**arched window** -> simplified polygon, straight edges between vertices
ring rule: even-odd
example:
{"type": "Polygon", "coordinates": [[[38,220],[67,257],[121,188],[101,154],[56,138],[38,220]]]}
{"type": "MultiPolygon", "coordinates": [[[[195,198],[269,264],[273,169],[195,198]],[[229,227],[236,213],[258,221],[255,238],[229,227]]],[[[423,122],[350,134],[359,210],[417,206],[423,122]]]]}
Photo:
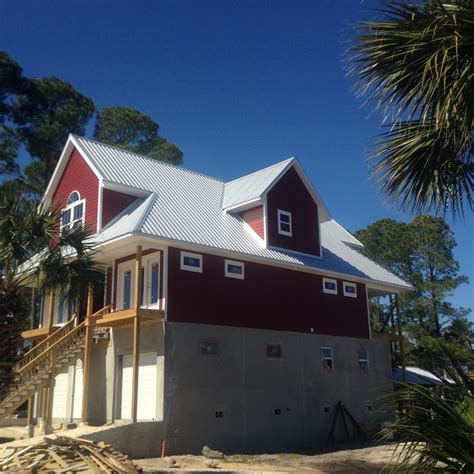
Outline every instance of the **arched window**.
{"type": "Polygon", "coordinates": [[[85,199],[81,200],[80,195],[78,191],[72,191],[68,198],[66,207],[62,209],[61,214],[60,231],[61,233],[67,230],[72,229],[78,227],[83,227],[84,223],[84,217],[85,199]]]}

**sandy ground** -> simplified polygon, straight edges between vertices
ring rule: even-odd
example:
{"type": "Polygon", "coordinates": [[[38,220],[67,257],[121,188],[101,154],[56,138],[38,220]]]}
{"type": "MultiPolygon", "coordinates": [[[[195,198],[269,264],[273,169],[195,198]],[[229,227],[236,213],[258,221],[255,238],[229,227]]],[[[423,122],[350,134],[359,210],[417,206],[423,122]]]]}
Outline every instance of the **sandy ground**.
{"type": "MultiPolygon", "coordinates": [[[[359,446],[326,453],[292,453],[249,455],[234,455],[226,456],[224,460],[217,461],[217,467],[211,469],[206,465],[207,459],[202,456],[194,456],[190,455],[134,460],[138,465],[148,472],[191,472],[195,471],[232,472],[245,472],[254,473],[258,472],[287,473],[307,472],[320,473],[379,473],[382,469],[394,464],[393,453],[395,445],[391,444],[377,446],[359,446]],[[176,467],[171,467],[173,459],[176,467]]],[[[1,427],[0,432],[0,443],[15,441],[7,444],[11,446],[26,445],[41,441],[42,437],[39,432],[35,438],[21,440],[25,433],[25,427],[1,427]]],[[[94,431],[98,428],[85,426],[74,432],[75,437],[90,431],[94,431]]]]}
{"type": "MultiPolygon", "coordinates": [[[[223,471],[267,472],[280,473],[295,473],[299,472],[328,473],[336,472],[343,473],[378,473],[394,463],[393,457],[394,445],[388,445],[361,447],[320,454],[299,454],[293,453],[250,455],[237,455],[227,456],[224,460],[218,461],[218,467],[211,470],[216,472],[223,471]]],[[[166,458],[144,459],[134,461],[148,472],[157,471],[189,471],[210,470],[206,465],[207,459],[202,456],[194,456],[186,455],[166,458]],[[176,462],[175,467],[171,468],[171,459],[176,462]]]]}

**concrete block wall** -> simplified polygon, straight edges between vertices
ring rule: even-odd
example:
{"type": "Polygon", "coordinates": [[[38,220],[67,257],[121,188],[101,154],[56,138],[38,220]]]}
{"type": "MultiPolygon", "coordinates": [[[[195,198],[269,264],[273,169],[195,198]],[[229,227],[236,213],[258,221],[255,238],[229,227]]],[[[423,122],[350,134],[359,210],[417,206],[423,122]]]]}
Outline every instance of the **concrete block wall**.
{"type": "MultiPolygon", "coordinates": [[[[204,445],[228,452],[278,451],[325,446],[337,402],[342,401],[359,423],[369,430],[377,427],[388,416],[369,409],[374,399],[393,390],[391,375],[389,345],[384,341],[307,334],[182,323],[166,323],[165,340],[164,434],[170,454],[199,452],[204,445]],[[323,367],[319,348],[327,346],[333,348],[334,370],[330,371],[323,367]],[[200,355],[199,344],[203,338],[218,342],[218,355],[200,355]],[[266,357],[266,344],[282,344],[282,359],[270,359],[266,357]],[[359,370],[357,358],[359,348],[369,352],[369,370],[359,370]],[[223,412],[223,417],[216,418],[216,412],[223,412]],[[324,412],[325,405],[330,407],[329,413],[324,412]]],[[[342,434],[339,425],[338,436],[342,434]]]]}

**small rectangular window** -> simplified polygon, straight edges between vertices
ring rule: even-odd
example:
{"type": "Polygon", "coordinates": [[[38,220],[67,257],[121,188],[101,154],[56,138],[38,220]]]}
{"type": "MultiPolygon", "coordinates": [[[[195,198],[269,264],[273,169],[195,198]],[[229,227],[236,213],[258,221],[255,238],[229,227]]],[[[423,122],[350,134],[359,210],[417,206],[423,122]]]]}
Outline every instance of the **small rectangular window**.
{"type": "Polygon", "coordinates": [[[278,233],[282,235],[288,236],[292,237],[292,214],[289,212],[278,209],[277,211],[278,215],[278,233]]]}
{"type": "Polygon", "coordinates": [[[198,254],[191,253],[185,252],[181,252],[181,264],[180,266],[181,270],[185,270],[190,271],[202,273],[202,255],[198,254]]]}
{"type": "Polygon", "coordinates": [[[282,414],[282,410],[279,408],[275,408],[274,411],[274,415],[278,415],[277,416],[282,414]]]}
{"type": "Polygon", "coordinates": [[[337,281],[333,279],[325,278],[323,278],[323,292],[326,293],[333,294],[337,295],[337,281]]]}
{"type": "Polygon", "coordinates": [[[244,279],[244,263],[242,262],[234,261],[225,259],[225,276],[228,277],[238,279],[244,279]]]}
{"type": "Polygon", "coordinates": [[[224,412],[222,411],[216,411],[215,413],[215,417],[218,418],[223,418],[224,416],[224,412]]]}
{"type": "Polygon", "coordinates": [[[200,341],[200,354],[203,355],[217,355],[218,351],[218,342],[214,340],[209,340],[205,339],[200,341]]]}
{"type": "Polygon", "coordinates": [[[280,344],[270,344],[266,346],[266,354],[267,358],[271,358],[272,359],[277,358],[281,358],[282,356],[282,348],[280,344]]]}
{"type": "Polygon", "coordinates": [[[358,353],[358,363],[359,369],[364,370],[368,370],[369,365],[368,354],[367,350],[359,350],[358,353]]]}
{"type": "Polygon", "coordinates": [[[347,282],[343,282],[343,292],[344,296],[350,297],[357,298],[357,289],[356,284],[347,282]]]}
{"type": "Polygon", "coordinates": [[[333,365],[333,352],[332,348],[328,347],[322,347],[321,350],[321,356],[323,367],[329,370],[333,370],[334,366],[333,365]]]}
{"type": "Polygon", "coordinates": [[[74,221],[79,220],[77,219],[82,219],[83,213],[83,203],[81,203],[73,207],[73,215],[74,221]]]}
{"type": "Polygon", "coordinates": [[[61,218],[61,225],[63,226],[69,224],[71,220],[71,209],[67,209],[62,213],[61,218]]]}

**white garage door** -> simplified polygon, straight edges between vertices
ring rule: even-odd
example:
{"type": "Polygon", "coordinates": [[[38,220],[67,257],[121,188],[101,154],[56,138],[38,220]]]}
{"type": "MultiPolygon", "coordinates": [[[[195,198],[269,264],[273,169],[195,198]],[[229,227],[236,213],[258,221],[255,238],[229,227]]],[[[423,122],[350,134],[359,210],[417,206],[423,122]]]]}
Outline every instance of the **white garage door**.
{"type": "MultiPolygon", "coordinates": [[[[140,353],[139,359],[137,420],[154,420],[156,416],[156,396],[157,374],[157,353],[140,353]]],[[[131,404],[132,382],[132,355],[127,355],[123,357],[122,381],[121,400],[121,419],[131,419],[131,404]]]]}
{"type": "Polygon", "coordinates": [[[68,369],[66,368],[63,372],[59,373],[56,377],[55,382],[52,414],[53,418],[58,418],[63,419],[67,418],[66,410],[68,389],[68,369]]]}
{"type": "Polygon", "coordinates": [[[80,419],[82,415],[82,407],[83,385],[83,369],[82,360],[79,359],[76,363],[75,370],[74,392],[73,405],[73,419],[80,419]]]}

